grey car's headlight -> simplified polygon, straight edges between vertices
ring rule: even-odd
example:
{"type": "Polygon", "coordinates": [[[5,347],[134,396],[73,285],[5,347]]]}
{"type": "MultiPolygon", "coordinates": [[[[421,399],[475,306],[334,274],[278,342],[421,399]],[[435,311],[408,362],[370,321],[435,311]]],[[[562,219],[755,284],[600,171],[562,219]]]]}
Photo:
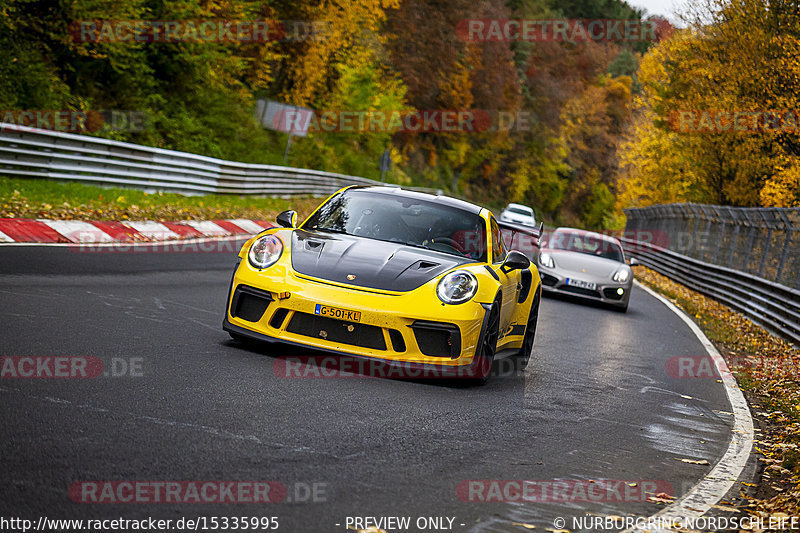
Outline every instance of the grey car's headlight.
{"type": "Polygon", "coordinates": [[[626,283],[630,277],[631,271],[627,268],[621,268],[613,275],[612,279],[617,282],[622,283],[626,283]]]}
{"type": "Polygon", "coordinates": [[[273,235],[266,235],[257,239],[252,245],[248,254],[248,258],[251,265],[256,268],[262,269],[272,265],[279,259],[283,249],[283,243],[279,238],[273,235]]]}
{"type": "Polygon", "coordinates": [[[554,268],[555,266],[554,260],[550,254],[546,252],[542,252],[539,256],[539,264],[547,268],[554,268]]]}
{"type": "Polygon", "coordinates": [[[476,277],[470,272],[463,270],[456,270],[444,276],[437,285],[437,294],[440,300],[447,304],[460,304],[465,302],[472,298],[477,291],[478,285],[476,277]]]}

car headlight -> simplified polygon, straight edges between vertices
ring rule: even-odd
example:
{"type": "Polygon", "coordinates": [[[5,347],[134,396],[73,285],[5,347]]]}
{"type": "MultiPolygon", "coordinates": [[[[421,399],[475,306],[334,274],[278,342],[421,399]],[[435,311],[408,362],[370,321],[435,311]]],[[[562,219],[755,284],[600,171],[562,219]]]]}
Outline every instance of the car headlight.
{"type": "Polygon", "coordinates": [[[621,268],[613,275],[612,279],[617,282],[622,283],[626,283],[630,277],[630,270],[627,268],[621,268]]]}
{"type": "Polygon", "coordinates": [[[279,258],[283,250],[283,244],[280,239],[273,235],[266,235],[257,239],[252,245],[249,252],[248,257],[250,263],[253,267],[261,269],[265,268],[275,263],[279,258]]]}
{"type": "Polygon", "coordinates": [[[539,264],[547,268],[554,268],[555,266],[554,260],[550,254],[545,252],[539,254],[539,264]]]}
{"type": "Polygon", "coordinates": [[[447,304],[460,304],[465,302],[472,298],[477,291],[478,285],[476,277],[470,272],[463,270],[456,270],[444,276],[437,285],[437,294],[440,300],[447,304]]]}

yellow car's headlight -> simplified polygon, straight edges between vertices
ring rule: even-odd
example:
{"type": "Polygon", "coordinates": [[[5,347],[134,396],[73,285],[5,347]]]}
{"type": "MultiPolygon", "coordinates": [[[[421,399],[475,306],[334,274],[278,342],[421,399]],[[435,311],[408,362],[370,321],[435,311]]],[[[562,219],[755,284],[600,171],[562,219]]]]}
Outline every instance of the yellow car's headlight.
{"type": "Polygon", "coordinates": [[[440,300],[447,304],[460,304],[465,302],[472,298],[477,291],[478,285],[477,279],[471,272],[464,270],[456,270],[444,276],[437,285],[437,294],[440,300]]]}
{"type": "Polygon", "coordinates": [[[250,263],[253,267],[261,269],[268,267],[275,263],[280,257],[283,250],[283,243],[279,238],[272,235],[267,235],[257,239],[252,245],[249,252],[248,257],[250,263]]]}

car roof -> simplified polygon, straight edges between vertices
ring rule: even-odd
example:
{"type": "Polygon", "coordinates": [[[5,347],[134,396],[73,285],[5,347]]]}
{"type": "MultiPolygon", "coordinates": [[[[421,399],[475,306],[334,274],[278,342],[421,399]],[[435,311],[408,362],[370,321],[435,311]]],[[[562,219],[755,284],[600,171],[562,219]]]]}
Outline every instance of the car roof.
{"type": "Polygon", "coordinates": [[[358,190],[383,194],[391,195],[437,203],[451,207],[457,208],[475,214],[480,214],[483,208],[474,204],[458,199],[445,196],[403,189],[399,187],[385,186],[353,186],[346,190],[358,190]]]}
{"type": "Polygon", "coordinates": [[[533,210],[531,207],[520,204],[514,203],[509,203],[507,206],[507,208],[511,207],[515,207],[520,208],[533,212],[533,210]]]}
{"type": "Polygon", "coordinates": [[[621,247],[622,246],[619,240],[615,237],[600,233],[587,230],[580,229],[567,227],[560,227],[556,229],[551,233],[561,232],[560,231],[575,233],[584,236],[590,236],[598,238],[615,243],[621,247]]]}

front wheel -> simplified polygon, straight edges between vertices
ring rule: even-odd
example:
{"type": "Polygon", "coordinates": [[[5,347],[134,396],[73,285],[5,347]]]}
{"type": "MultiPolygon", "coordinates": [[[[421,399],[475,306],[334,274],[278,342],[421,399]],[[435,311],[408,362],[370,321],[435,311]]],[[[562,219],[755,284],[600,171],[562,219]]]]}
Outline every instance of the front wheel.
{"type": "Polygon", "coordinates": [[[537,294],[532,305],[526,327],[522,346],[519,351],[515,354],[515,359],[518,365],[519,370],[523,370],[527,367],[532,351],[535,338],[536,330],[538,319],[540,300],[539,294],[537,294]]]}
{"type": "Polygon", "coordinates": [[[474,383],[480,385],[484,385],[490,378],[499,335],[500,309],[501,305],[499,301],[495,301],[489,311],[489,315],[481,344],[476,355],[476,360],[473,367],[474,383]]]}

